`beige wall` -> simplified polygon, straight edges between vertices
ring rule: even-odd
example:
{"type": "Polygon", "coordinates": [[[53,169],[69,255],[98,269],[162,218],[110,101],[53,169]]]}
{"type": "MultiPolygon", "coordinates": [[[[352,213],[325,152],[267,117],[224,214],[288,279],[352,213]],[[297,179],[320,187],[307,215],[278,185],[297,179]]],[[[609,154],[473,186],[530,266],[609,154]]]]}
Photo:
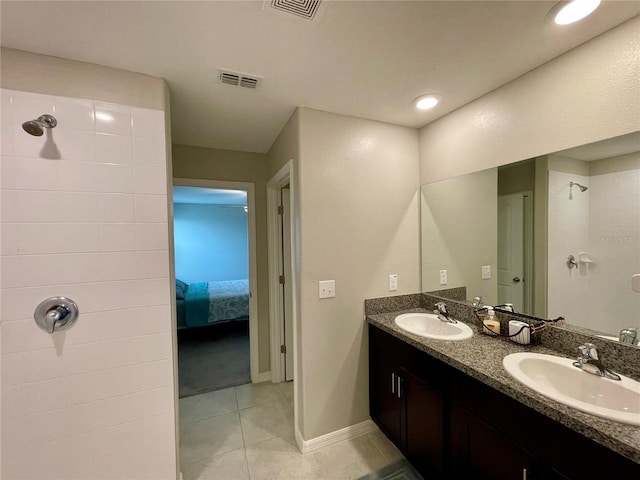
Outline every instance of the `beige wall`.
{"type": "Polygon", "coordinates": [[[305,374],[300,378],[304,405],[301,414],[303,418],[303,438],[310,439],[367,420],[369,416],[368,391],[368,351],[363,302],[366,298],[417,292],[420,285],[418,151],[417,130],[303,108],[299,110],[300,134],[299,182],[300,187],[301,295],[301,343],[299,350],[305,374]],[[318,280],[336,280],[336,298],[318,300],[318,280]],[[388,274],[398,274],[399,288],[397,292],[388,292],[388,274]]]}
{"type": "Polygon", "coordinates": [[[640,17],[637,17],[583,45],[578,47],[436,121],[420,130],[420,169],[421,183],[429,183],[446,178],[505,164],[640,130],[640,17]]]}
{"type": "Polygon", "coordinates": [[[269,179],[273,177],[290,159],[297,163],[299,156],[299,115],[297,109],[287,123],[271,147],[268,153],[269,161],[269,179]]]}
{"type": "Polygon", "coordinates": [[[455,287],[466,286],[468,299],[482,294],[487,304],[497,304],[497,169],[490,169],[466,175],[422,186],[421,222],[422,254],[422,290],[429,291],[455,287]],[[481,269],[482,265],[490,265],[492,270],[492,278],[483,281],[481,277],[481,269]],[[439,270],[447,270],[448,282],[446,286],[441,286],[439,280],[439,270]]]}
{"type": "Polygon", "coordinates": [[[2,47],[1,52],[1,88],[46,94],[94,100],[162,110],[166,109],[169,103],[169,92],[164,79],[113,68],[2,47]]]}
{"type": "Polygon", "coordinates": [[[173,145],[173,178],[203,179],[246,182],[251,182],[255,184],[257,253],[258,313],[258,323],[259,373],[270,371],[269,318],[267,233],[266,214],[266,184],[268,180],[268,158],[266,154],[244,152],[178,145],[173,145]]]}

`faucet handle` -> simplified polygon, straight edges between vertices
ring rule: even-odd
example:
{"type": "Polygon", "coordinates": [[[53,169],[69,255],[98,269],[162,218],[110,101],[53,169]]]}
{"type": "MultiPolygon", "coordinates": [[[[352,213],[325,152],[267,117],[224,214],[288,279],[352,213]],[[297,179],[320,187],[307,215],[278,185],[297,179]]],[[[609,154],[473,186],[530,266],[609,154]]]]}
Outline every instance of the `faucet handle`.
{"type": "Polygon", "coordinates": [[[619,342],[627,344],[635,345],[637,337],[637,328],[625,328],[620,331],[619,336],[619,342]]]}
{"type": "Polygon", "coordinates": [[[598,354],[597,349],[595,345],[591,343],[586,343],[578,347],[579,353],[579,360],[586,360],[591,359],[598,360],[598,354]]]}
{"type": "Polygon", "coordinates": [[[435,305],[439,313],[446,315],[448,314],[447,309],[445,302],[437,302],[435,305]]]}

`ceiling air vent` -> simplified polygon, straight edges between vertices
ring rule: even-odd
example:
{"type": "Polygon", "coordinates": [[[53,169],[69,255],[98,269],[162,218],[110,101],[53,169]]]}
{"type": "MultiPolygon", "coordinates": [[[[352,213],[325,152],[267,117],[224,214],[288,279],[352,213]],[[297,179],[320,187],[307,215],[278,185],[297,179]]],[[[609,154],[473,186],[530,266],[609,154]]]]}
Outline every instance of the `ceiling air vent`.
{"type": "Polygon", "coordinates": [[[322,0],[272,0],[271,4],[273,8],[301,17],[312,20],[316,14],[322,0]]]}
{"type": "Polygon", "coordinates": [[[217,73],[218,83],[247,88],[252,89],[258,89],[261,85],[263,79],[261,77],[253,76],[221,69],[218,69],[217,73]]]}

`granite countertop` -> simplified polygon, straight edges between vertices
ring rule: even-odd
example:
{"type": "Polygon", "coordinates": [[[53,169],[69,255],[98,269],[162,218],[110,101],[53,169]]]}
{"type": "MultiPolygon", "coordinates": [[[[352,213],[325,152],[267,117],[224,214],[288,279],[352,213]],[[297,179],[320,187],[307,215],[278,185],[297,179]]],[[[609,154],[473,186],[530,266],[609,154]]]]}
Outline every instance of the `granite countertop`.
{"type": "Polygon", "coordinates": [[[476,328],[472,326],[474,333],[473,338],[462,341],[446,341],[430,339],[411,334],[399,328],[393,321],[396,316],[403,313],[418,312],[432,313],[420,307],[388,313],[367,315],[367,322],[373,325],[495,389],[604,446],[640,464],[640,427],[610,421],[577,410],[540,395],[512,378],[503,368],[502,359],[509,354],[519,352],[530,352],[543,353],[566,357],[566,355],[542,346],[523,346],[497,339],[478,333],[476,328]]]}

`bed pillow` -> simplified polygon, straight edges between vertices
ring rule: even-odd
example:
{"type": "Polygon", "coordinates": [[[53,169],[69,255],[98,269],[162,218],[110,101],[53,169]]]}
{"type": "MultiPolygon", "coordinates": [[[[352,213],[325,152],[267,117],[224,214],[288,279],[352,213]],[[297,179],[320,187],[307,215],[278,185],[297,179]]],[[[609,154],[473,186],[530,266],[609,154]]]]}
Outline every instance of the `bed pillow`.
{"type": "Polygon", "coordinates": [[[176,279],[176,298],[179,299],[184,299],[188,285],[184,282],[178,279],[176,279]]]}

